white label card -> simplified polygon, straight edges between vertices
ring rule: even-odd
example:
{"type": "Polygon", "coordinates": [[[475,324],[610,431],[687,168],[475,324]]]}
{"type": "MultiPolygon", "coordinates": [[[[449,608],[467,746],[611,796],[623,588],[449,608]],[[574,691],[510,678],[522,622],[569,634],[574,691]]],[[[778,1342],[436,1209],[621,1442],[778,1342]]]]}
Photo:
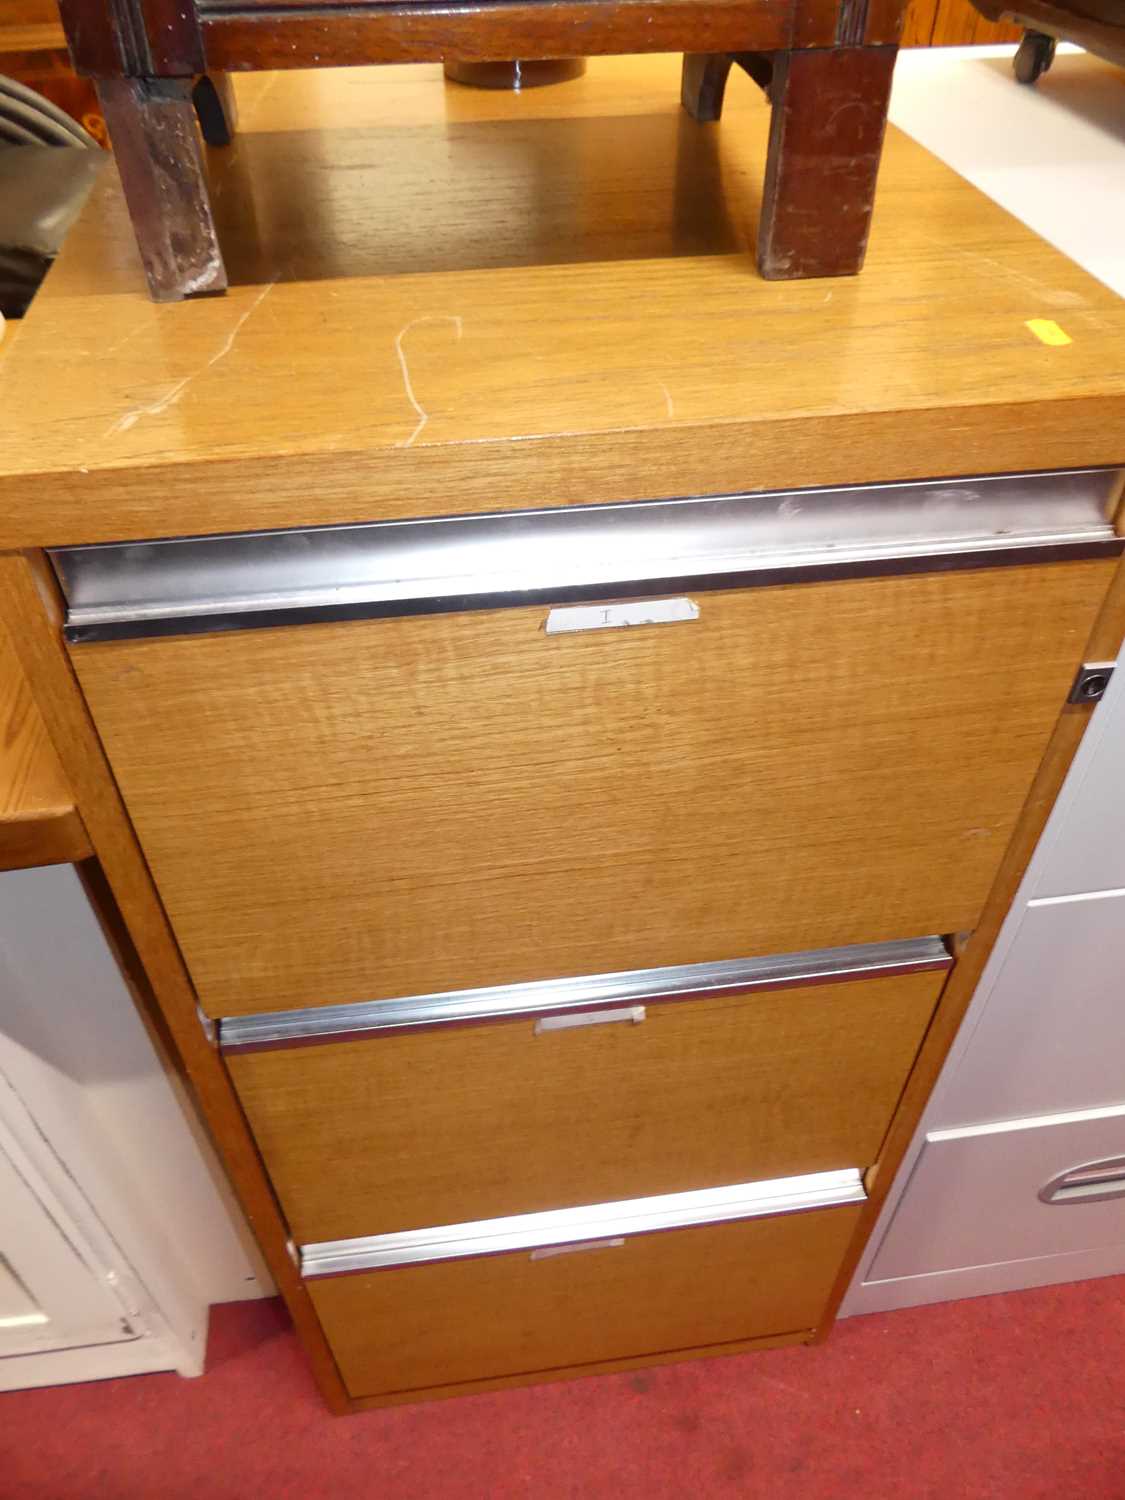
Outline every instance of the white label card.
{"type": "Polygon", "coordinates": [[[623,1247],[625,1243],[623,1236],[605,1239],[571,1243],[563,1245],[542,1247],[530,1252],[530,1260],[535,1261],[576,1252],[623,1247]]]}
{"type": "Polygon", "coordinates": [[[549,611],[544,630],[549,635],[574,632],[690,621],[697,620],[700,614],[699,606],[689,598],[681,597],[606,604],[580,605],[554,608],[549,611]]]}
{"type": "Polygon", "coordinates": [[[535,1020],[534,1035],[578,1027],[625,1022],[638,1024],[646,1019],[646,1007],[639,1006],[599,1010],[543,1017],[535,1020]]]}

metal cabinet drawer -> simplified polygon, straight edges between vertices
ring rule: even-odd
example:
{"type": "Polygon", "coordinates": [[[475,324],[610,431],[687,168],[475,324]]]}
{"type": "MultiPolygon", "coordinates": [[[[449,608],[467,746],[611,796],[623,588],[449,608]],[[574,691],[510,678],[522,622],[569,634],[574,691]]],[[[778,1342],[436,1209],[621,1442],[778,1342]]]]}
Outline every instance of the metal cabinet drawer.
{"type": "Polygon", "coordinates": [[[1030,905],[1021,916],[1019,931],[992,986],[968,1046],[942,1091],[942,1122],[975,1124],[1117,1104],[1125,1094],[1125,1035],[1122,982],[1125,971],[1125,894],[1108,895],[1030,905]]]}
{"type": "Polygon", "coordinates": [[[865,1279],[866,1283],[1070,1253],[1125,1243],[1125,1106],[1114,1107],[931,1133],[865,1279]]]}
{"type": "MultiPolygon", "coordinates": [[[[428,1024],[441,1002],[416,1004],[405,1028],[346,1040],[252,1050],[267,1028],[256,1021],[220,1027],[230,1071],[297,1242],[394,1231],[801,1173],[872,1163],[939,994],[949,960],[937,940],[791,958],[787,988],[739,994],[731,965],[678,978],[690,988],[728,982],[737,992],[651,1003],[661,975],[606,976],[600,1004],[574,1014],[557,986],[499,998],[525,1007],[521,1018],[465,1026],[428,1024]],[[556,1009],[535,1017],[536,1000],[556,1009]]],[[[362,1023],[392,1027],[411,1011],[378,1004],[336,1016],[341,1029],[362,1023]]],[[[774,985],[785,963],[744,965],[742,983],[749,989],[756,970],[774,985]]],[[[292,1041],[302,1017],[274,1017],[279,1041],[292,1041]]],[[[477,995],[478,1016],[489,1014],[489,997],[477,995]]],[[[458,1008],[456,997],[444,997],[445,1013],[458,1008]]]]}
{"type": "MultiPolygon", "coordinates": [[[[549,1228],[522,1234],[506,1220],[506,1234],[523,1247],[490,1254],[487,1240],[503,1243],[495,1225],[460,1226],[471,1234],[444,1246],[457,1257],[401,1263],[388,1268],[309,1278],[309,1290],[349,1392],[356,1397],[406,1393],[535,1372],[574,1373],[597,1362],[698,1352],[722,1353],[746,1340],[813,1330],[820,1318],[856,1224],[863,1195],[853,1172],[827,1184],[814,1178],[757,1186],[775,1189],[772,1215],[758,1218],[768,1200],[745,1206],[751,1217],[699,1223],[700,1209],[677,1216],[674,1200],[664,1200],[660,1214],[645,1204],[604,1205],[570,1226],[567,1239],[551,1244],[549,1228]],[[693,1227],[674,1227],[677,1217],[686,1217],[693,1227]]],[[[316,1254],[302,1258],[307,1272],[339,1262],[316,1254]]],[[[363,1265],[363,1247],[333,1248],[363,1265]]],[[[724,1218],[733,1207],[704,1209],[724,1218]]]]}
{"type": "Polygon", "coordinates": [[[1125,890],[1125,799],[1121,794],[1121,766],[1125,748],[1125,657],[1097,710],[1097,724],[1091,728],[1092,746],[1083,746],[1081,780],[1075,792],[1056,810],[1045,838],[1046,854],[1039,865],[1034,892],[1036,898],[1065,896],[1112,889],[1125,890]]]}

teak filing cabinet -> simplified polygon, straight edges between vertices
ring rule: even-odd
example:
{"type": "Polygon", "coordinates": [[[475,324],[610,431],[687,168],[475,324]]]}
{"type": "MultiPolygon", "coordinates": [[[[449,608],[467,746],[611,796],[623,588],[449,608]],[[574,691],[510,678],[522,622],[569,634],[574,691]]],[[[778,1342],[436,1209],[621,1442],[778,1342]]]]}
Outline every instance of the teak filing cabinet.
{"type": "MultiPolygon", "coordinates": [[[[684,251],[673,205],[649,188],[702,146],[681,134],[661,60],[595,63],[577,96],[588,153],[563,215],[509,129],[518,105],[551,131],[551,101],[481,100],[451,154],[439,76],[377,72],[412,122],[410,156],[379,208],[406,223],[419,175],[441,198],[379,273],[362,235],[332,242],[315,215],[287,244],[236,208],[230,244],[262,274],[224,299],[161,309],[143,294],[119,185],[106,176],[6,361],[11,398],[0,416],[0,600],[106,880],[106,915],[143,1001],[172,1037],[329,1400],[339,1411],[824,1336],[1099,690],[1122,636],[1123,313],[1114,298],[905,139],[887,142],[885,224],[867,275],[826,298],[824,284],[745,285],[738,235],[684,251]],[[449,266],[434,227],[444,213],[458,254],[473,242],[472,206],[487,194],[528,203],[477,270],[449,266]],[[598,258],[603,218],[623,170],[642,191],[628,259],[598,258]],[[1067,312],[1071,345],[1048,349],[1028,327],[1042,285],[1067,312]],[[101,356],[96,383],[56,361],[73,330],[101,356]]],[[[252,173],[341,220],[324,181],[380,160],[372,113],[318,134],[305,179],[288,132],[316,85],[298,74],[250,101],[252,173]]],[[[738,223],[768,120],[747,90],[717,174],[738,223]]]]}

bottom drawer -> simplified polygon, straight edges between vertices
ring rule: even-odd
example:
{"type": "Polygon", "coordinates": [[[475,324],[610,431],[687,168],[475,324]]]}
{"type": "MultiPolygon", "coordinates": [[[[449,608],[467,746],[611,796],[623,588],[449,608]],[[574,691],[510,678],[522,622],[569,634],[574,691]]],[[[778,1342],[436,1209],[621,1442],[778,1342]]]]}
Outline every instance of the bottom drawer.
{"type": "Polygon", "coordinates": [[[698,1348],[815,1328],[861,1211],[855,1204],[578,1243],[308,1279],[308,1287],[350,1395],[359,1398],[575,1367],[626,1358],[670,1356],[698,1348]]]}
{"type": "Polygon", "coordinates": [[[1125,1105],[930,1133],[865,1280],[872,1282],[1095,1249],[1125,1242],[1125,1105]]]}

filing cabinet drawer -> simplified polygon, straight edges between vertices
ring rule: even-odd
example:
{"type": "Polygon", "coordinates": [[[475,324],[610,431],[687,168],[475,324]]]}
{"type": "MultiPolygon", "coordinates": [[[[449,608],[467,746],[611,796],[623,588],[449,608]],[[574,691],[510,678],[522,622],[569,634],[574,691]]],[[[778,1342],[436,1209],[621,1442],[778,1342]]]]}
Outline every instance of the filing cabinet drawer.
{"type": "Polygon", "coordinates": [[[931,1132],[904,1195],[865,1277],[869,1283],[1125,1244],[1125,1105],[931,1132]]]}
{"type": "Polygon", "coordinates": [[[748,1339],[814,1329],[820,1317],[861,1210],[855,1205],[588,1242],[558,1253],[529,1250],[314,1279],[307,1283],[349,1393],[355,1397],[383,1395],[506,1376],[565,1370],[606,1361],[710,1349],[748,1339]]]}
{"type": "Polygon", "coordinates": [[[1027,906],[1020,916],[1018,932],[992,984],[976,1022],[969,1045],[943,1083],[941,1122],[981,1124],[1117,1104],[1125,1095],[1125,1031],[1122,1024],[1122,976],[1125,972],[1125,892],[1027,906]]]}
{"type": "Polygon", "coordinates": [[[218,1017],[873,942],[974,928],[1123,548],[1110,521],[1120,476],[1107,470],[636,503],[65,550],[54,554],[66,594],[75,668],[206,1014],[218,1017]]]}
{"type": "Polygon", "coordinates": [[[87,645],[74,649],[76,669],[207,1014],[216,1016],[736,957],[973,928],[1067,692],[1112,563],[1079,562],[1033,568],[825,583],[701,595],[697,621],[638,629],[545,636],[545,609],[530,608],[87,645]]]}
{"type": "Polygon", "coordinates": [[[336,1042],[227,1054],[228,1066],[297,1242],[385,1232],[852,1166],[873,1162],[943,983],[944,949],[936,942],[897,946],[922,953],[939,969],[752,993],[590,1009],[581,1014],[409,1029],[336,1042]]]}

